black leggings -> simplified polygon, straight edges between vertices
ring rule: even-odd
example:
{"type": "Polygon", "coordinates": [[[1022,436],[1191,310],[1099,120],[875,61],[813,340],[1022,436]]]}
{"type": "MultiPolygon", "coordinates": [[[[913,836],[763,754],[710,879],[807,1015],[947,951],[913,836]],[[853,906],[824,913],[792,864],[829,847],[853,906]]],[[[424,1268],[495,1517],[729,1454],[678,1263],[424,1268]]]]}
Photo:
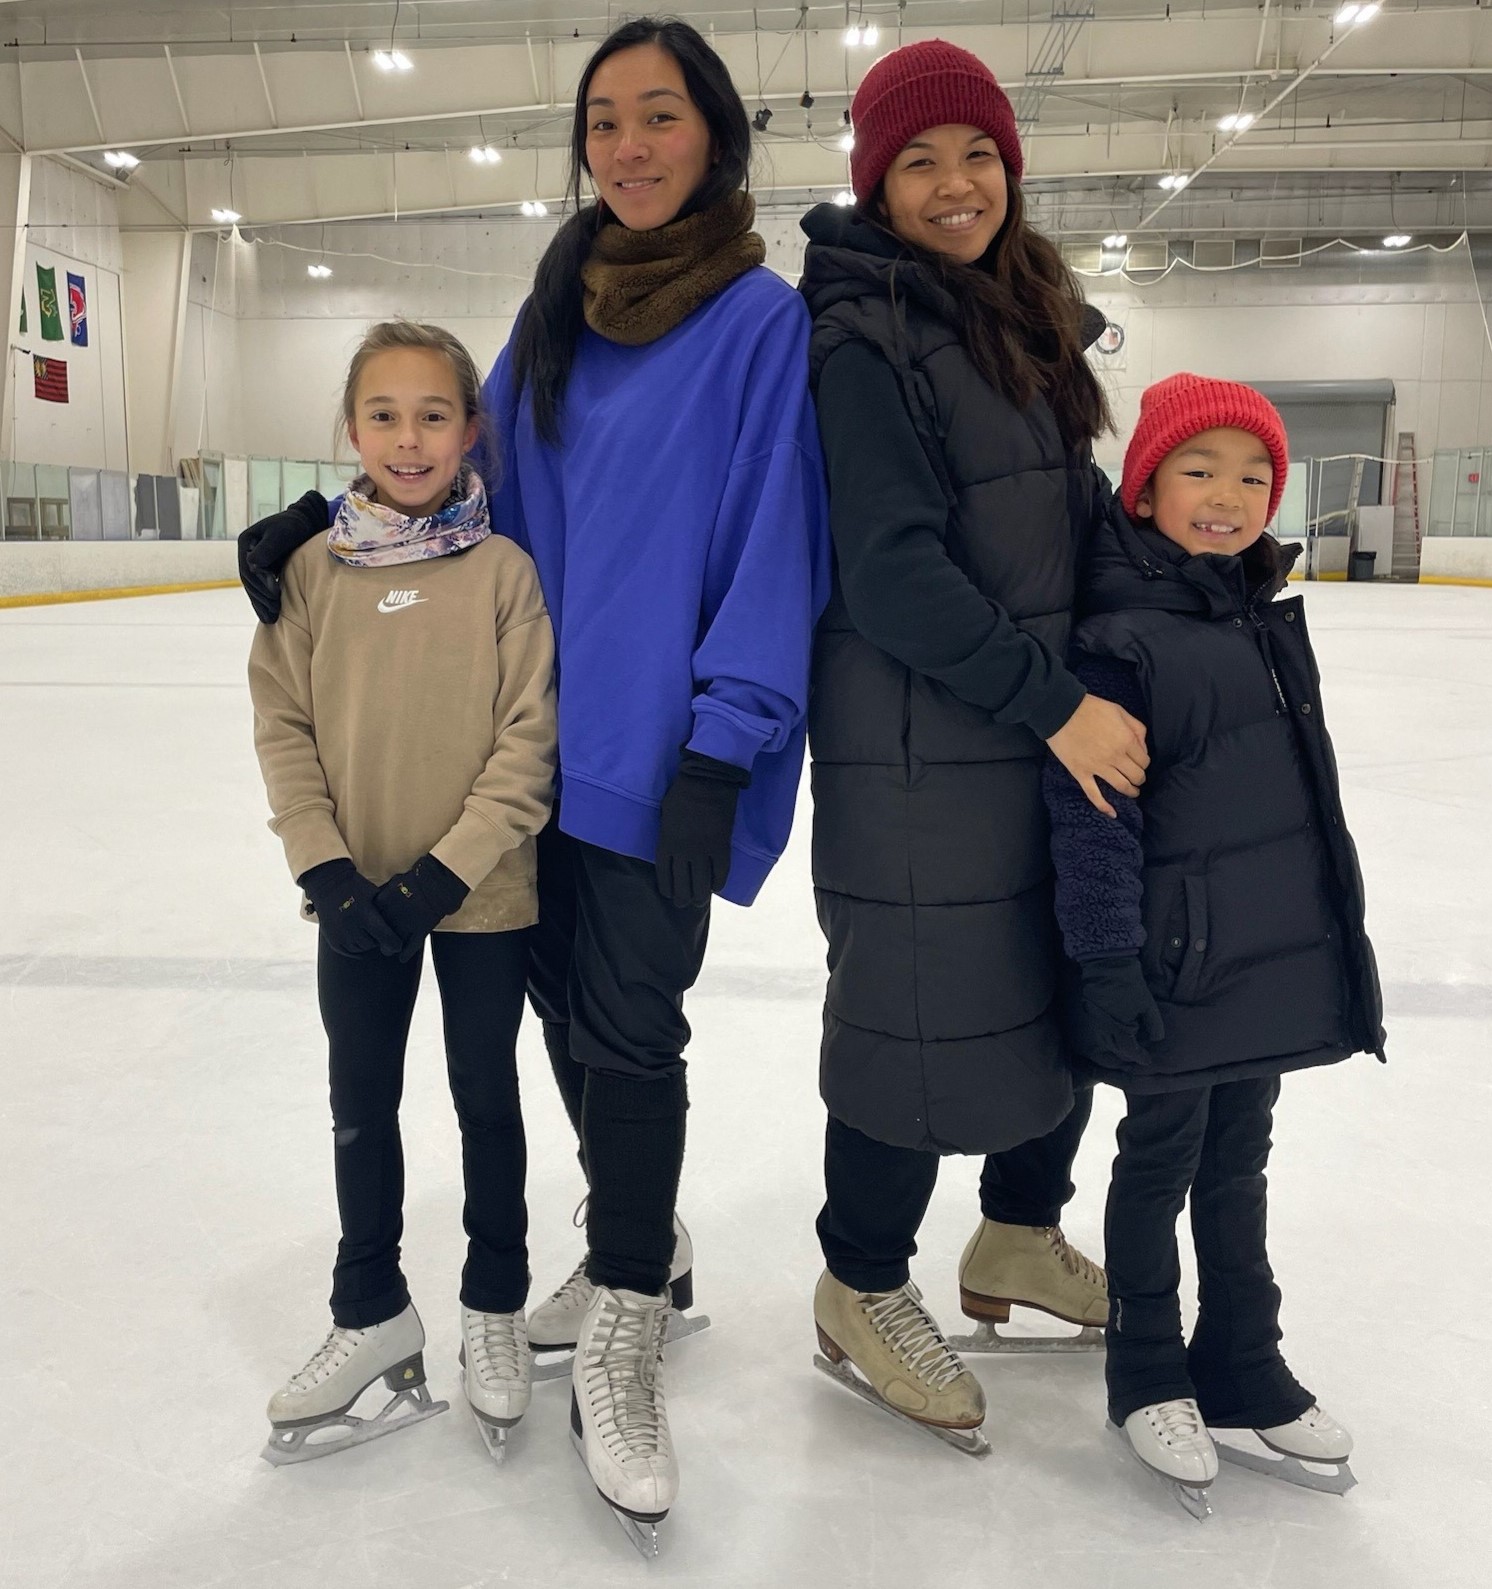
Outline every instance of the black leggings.
{"type": "MultiPolygon", "coordinates": [[[[909,1259],[916,1254],[916,1236],[935,1187],[940,1160],[936,1153],[880,1143],[831,1116],[827,1125],[825,1157],[826,1202],[816,1224],[827,1267],[840,1282],[862,1292],[892,1291],[909,1279],[909,1259]]],[[[1070,1172],[1093,1106],[1091,1089],[1079,1089],[1067,1119],[1044,1136],[985,1158],[979,1190],[983,1217],[1005,1224],[1048,1226],[1058,1224],[1062,1208],[1074,1193],[1070,1172]]]]}
{"type": "Polygon", "coordinates": [[[1206,1422],[1217,1427],[1270,1427],[1294,1420],[1311,1405],[1312,1396],[1293,1378],[1280,1352],[1279,1296],[1266,1246],[1266,1171],[1278,1077],[1267,1077],[1167,1093],[1131,1096],[1120,1129],[1104,1229],[1111,1304],[1106,1364],[1110,1417],[1117,1423],[1144,1406],[1172,1399],[1195,1398],[1206,1422]],[[1179,1296],[1180,1268],[1175,1224],[1188,1197],[1198,1273],[1198,1318],[1189,1346],[1183,1342],[1179,1296]]]}
{"type": "MultiPolygon", "coordinates": [[[[345,1328],[367,1327],[393,1318],[409,1304],[409,1294],[399,1263],[405,1171],[398,1119],[408,1035],[421,977],[423,953],[406,965],[380,954],[351,958],[331,950],[322,937],[317,958],[320,1010],[329,1042],[336,1187],[342,1234],[334,1270],[331,1304],[334,1321],[345,1328]]],[[[460,1297],[465,1306],[485,1312],[514,1312],[525,1304],[528,1286],[525,1200],[526,1153],[514,1050],[522,1012],[527,953],[526,933],[436,933],[429,940],[441,999],[449,1080],[461,1132],[465,1189],[464,1225],[469,1239],[460,1297]]]]}

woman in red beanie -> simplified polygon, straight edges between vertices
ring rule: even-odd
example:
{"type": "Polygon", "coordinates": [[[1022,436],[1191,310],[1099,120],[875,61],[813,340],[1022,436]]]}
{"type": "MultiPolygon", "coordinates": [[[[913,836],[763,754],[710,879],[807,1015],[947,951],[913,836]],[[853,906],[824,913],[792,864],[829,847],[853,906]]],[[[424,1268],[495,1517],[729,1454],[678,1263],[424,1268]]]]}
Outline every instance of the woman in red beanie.
{"type": "Polygon", "coordinates": [[[1108,1318],[1103,1273],[1065,1242],[1058,1223],[1091,1095],[1074,1092],[1056,1011],[1060,955],[1040,772],[1049,747],[1101,810],[1113,814],[1096,781],[1134,796],[1147,764],[1143,727],[1117,705],[1091,697],[1064,665],[1079,541],[1095,515],[1098,487],[1089,449],[1110,416],[1083,350],[1102,327],[1052,245],[1024,221],[1021,150],[1009,101],[979,59],[941,40],[897,49],[870,68],[852,104],[854,209],[818,206],[802,222],[809,239],[802,289],[815,318],[810,363],[829,478],[837,584],[818,636],[810,720],[815,809],[814,880],[830,966],[820,1081],[828,1112],[825,1205],[817,1224],[827,1266],[814,1298],[820,1344],[835,1365],[850,1361],[882,1405],[979,1451],[984,1393],[929,1317],[907,1268],[943,1153],[985,1154],[980,1222],[959,1266],[962,1307],[972,1318],[1002,1322],[1019,1303],[1091,1328],[1108,1318]]]}

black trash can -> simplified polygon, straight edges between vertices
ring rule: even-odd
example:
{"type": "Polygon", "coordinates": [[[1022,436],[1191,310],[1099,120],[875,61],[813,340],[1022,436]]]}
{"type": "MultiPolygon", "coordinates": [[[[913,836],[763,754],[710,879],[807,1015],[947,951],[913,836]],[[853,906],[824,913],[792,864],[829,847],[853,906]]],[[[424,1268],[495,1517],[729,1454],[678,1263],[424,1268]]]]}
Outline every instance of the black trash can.
{"type": "Polygon", "coordinates": [[[1350,582],[1371,581],[1374,577],[1374,567],[1376,559],[1376,550],[1350,552],[1348,578],[1350,582]]]}

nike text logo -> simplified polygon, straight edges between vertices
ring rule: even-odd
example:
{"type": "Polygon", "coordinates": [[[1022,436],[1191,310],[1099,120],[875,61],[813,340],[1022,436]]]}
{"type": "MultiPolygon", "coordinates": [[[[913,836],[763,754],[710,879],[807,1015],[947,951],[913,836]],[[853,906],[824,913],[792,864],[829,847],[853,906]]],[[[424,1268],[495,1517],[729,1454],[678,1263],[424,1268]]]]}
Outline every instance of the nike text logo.
{"type": "Polygon", "coordinates": [[[389,594],[378,602],[378,611],[382,613],[391,613],[413,605],[425,602],[429,598],[420,598],[417,590],[395,590],[389,591],[389,594]]]}

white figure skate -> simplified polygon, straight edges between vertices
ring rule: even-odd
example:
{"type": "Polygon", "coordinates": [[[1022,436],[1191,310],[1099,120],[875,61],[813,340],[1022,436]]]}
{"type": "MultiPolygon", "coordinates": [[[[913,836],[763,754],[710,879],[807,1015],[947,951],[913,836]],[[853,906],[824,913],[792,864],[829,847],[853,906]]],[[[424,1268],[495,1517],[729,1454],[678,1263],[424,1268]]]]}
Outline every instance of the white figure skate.
{"type": "Polygon", "coordinates": [[[461,1307],[462,1341],[460,1356],[466,1396],[489,1454],[499,1463],[504,1460],[509,1432],[528,1410],[531,1391],[531,1359],[524,1313],[487,1313],[461,1307]]]}
{"type": "Polygon", "coordinates": [[[1318,1405],[1313,1405],[1291,1423],[1252,1431],[1266,1450],[1261,1452],[1239,1448],[1224,1440],[1217,1441],[1218,1456],[1233,1464],[1306,1489],[1343,1496],[1357,1484],[1348,1462],[1354,1444],[1349,1433],[1318,1405]]]}
{"type": "MultiPolygon", "coordinates": [[[[584,1257],[565,1282],[535,1309],[528,1322],[529,1345],[536,1355],[532,1378],[537,1383],[568,1376],[580,1328],[596,1289],[586,1277],[584,1257]]],[[[678,1216],[674,1216],[675,1248],[669,1276],[669,1307],[663,1343],[671,1344],[706,1328],[710,1323],[708,1316],[686,1317],[693,1303],[693,1252],[689,1233],[678,1216]]]]}
{"type": "Polygon", "coordinates": [[[580,1327],[572,1368],[571,1437],[599,1493],[643,1556],[656,1557],[658,1550],[657,1525],[666,1517],[678,1493],[678,1466],[672,1447],[663,1388],[661,1354],[669,1307],[667,1298],[597,1286],[580,1327]]]}
{"type": "Polygon", "coordinates": [[[1174,1399],[1142,1408],[1127,1417],[1120,1432],[1133,1456],[1145,1469],[1168,1484],[1183,1509],[1200,1522],[1212,1514],[1207,1490],[1218,1473],[1218,1455],[1194,1399],[1174,1399]]]}
{"type": "Polygon", "coordinates": [[[393,1319],[361,1330],[335,1326],[310,1361],[271,1398],[268,1409],[272,1430],[262,1456],[274,1466],[311,1460],[367,1442],[448,1410],[448,1402],[432,1400],[426,1386],[422,1355],[425,1336],[413,1304],[393,1319]],[[355,1417],[350,1409],[379,1377],[394,1395],[373,1418],[355,1417]]]}

